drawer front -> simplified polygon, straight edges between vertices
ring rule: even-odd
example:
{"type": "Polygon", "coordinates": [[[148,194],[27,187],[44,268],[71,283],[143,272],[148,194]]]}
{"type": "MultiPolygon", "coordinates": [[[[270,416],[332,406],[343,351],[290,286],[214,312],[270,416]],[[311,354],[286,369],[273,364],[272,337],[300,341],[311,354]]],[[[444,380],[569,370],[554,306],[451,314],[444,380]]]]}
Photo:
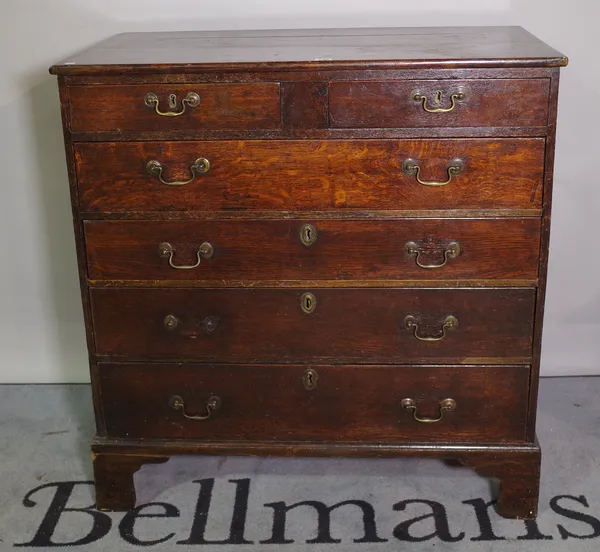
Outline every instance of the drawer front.
{"type": "Polygon", "coordinates": [[[416,80],[375,82],[369,81],[340,81],[329,83],[330,126],[334,128],[400,128],[423,127],[512,127],[547,126],[548,117],[549,79],[526,79],[416,80]]]}
{"type": "Polygon", "coordinates": [[[321,288],[299,289],[132,289],[99,288],[90,290],[97,354],[137,358],[183,357],[217,361],[280,362],[329,360],[355,362],[430,362],[485,363],[491,358],[530,359],[535,289],[341,289],[321,288]]]}
{"type": "Polygon", "coordinates": [[[279,141],[218,141],[79,143],[75,145],[80,202],[81,209],[88,212],[254,210],[409,209],[533,209],[541,206],[545,140],[541,138],[495,139],[279,141]]]}
{"type": "Polygon", "coordinates": [[[281,125],[280,88],[279,83],[245,83],[241,84],[204,84],[182,85],[177,84],[73,86],[69,88],[70,123],[72,132],[125,131],[229,130],[278,129],[281,125]]]}
{"type": "Polygon", "coordinates": [[[101,363],[98,368],[103,411],[108,435],[114,437],[225,440],[229,439],[339,441],[501,442],[524,441],[527,410],[529,366],[357,366],[122,364],[101,363]],[[416,421],[441,418],[438,422],[416,421]],[[205,418],[191,419],[185,416],[205,418]]]}
{"type": "Polygon", "coordinates": [[[96,280],[174,280],[180,281],[233,279],[272,280],[297,280],[424,279],[428,280],[537,278],[540,223],[539,219],[466,219],[356,220],[247,220],[173,221],[89,221],[85,223],[89,279],[96,280]]]}

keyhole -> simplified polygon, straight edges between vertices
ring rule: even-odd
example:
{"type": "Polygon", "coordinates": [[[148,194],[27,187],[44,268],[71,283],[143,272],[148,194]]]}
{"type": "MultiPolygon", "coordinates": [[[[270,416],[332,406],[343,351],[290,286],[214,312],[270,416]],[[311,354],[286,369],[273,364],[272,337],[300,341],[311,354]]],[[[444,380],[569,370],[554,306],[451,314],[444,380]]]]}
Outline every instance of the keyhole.
{"type": "Polygon", "coordinates": [[[314,369],[310,368],[305,371],[302,379],[304,387],[308,390],[312,390],[316,388],[318,381],[318,374],[314,369]]]}
{"type": "Polygon", "coordinates": [[[174,94],[170,94],[169,97],[169,104],[170,108],[174,109],[177,105],[176,100],[176,95],[174,94]]]}
{"type": "Polygon", "coordinates": [[[443,92],[440,90],[438,90],[435,94],[433,102],[436,105],[440,105],[442,102],[443,96],[443,92]]]}
{"type": "Polygon", "coordinates": [[[316,305],[316,300],[315,296],[311,293],[304,293],[301,297],[300,301],[302,310],[306,313],[310,314],[315,311],[316,305]]]}
{"type": "Polygon", "coordinates": [[[305,246],[309,246],[315,243],[317,239],[317,230],[312,224],[306,224],[302,226],[300,233],[300,237],[301,241],[305,246]]]}

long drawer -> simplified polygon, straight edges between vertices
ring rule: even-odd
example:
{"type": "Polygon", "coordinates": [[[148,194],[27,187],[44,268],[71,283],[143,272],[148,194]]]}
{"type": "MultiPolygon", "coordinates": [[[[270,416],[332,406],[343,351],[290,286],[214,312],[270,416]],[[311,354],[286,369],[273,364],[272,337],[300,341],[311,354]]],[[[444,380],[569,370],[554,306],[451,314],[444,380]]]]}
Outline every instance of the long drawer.
{"type": "Polygon", "coordinates": [[[99,355],[132,358],[183,358],[227,362],[281,362],[331,360],[336,362],[485,363],[491,359],[530,359],[532,344],[532,327],[535,293],[533,288],[475,289],[342,289],[320,288],[298,289],[258,289],[246,288],[224,289],[125,289],[97,288],[90,291],[96,351],[99,355]]]}
{"type": "Polygon", "coordinates": [[[97,369],[107,436],[114,437],[218,440],[258,439],[262,441],[274,440],[392,442],[518,442],[524,440],[529,378],[529,366],[358,366],[123,364],[101,363],[97,369]]]}
{"type": "Polygon", "coordinates": [[[541,206],[545,140],[541,138],[497,139],[274,141],[211,141],[75,143],[76,165],[80,207],[85,212],[258,210],[278,210],[385,209],[389,210],[506,209],[535,209],[541,206]]]}
{"type": "Polygon", "coordinates": [[[329,88],[330,124],[334,128],[483,127],[547,126],[548,117],[548,103],[550,78],[536,79],[486,79],[375,81],[331,81],[329,88]]]}
{"type": "Polygon", "coordinates": [[[540,219],[501,219],[321,220],[221,220],[199,221],[86,221],[85,226],[89,278],[93,280],[162,280],[167,281],[220,280],[291,280],[424,279],[429,280],[537,278],[540,219]]]}

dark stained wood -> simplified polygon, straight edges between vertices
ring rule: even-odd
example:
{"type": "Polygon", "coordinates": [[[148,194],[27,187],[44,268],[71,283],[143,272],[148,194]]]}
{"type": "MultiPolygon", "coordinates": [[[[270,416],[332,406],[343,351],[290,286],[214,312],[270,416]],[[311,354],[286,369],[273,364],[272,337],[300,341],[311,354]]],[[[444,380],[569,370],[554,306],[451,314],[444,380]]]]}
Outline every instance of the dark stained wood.
{"type": "Polygon", "coordinates": [[[114,85],[91,87],[70,87],[69,92],[71,106],[70,125],[72,131],[161,131],[206,129],[211,130],[227,130],[278,129],[281,125],[280,88],[278,83],[247,83],[241,84],[149,85],[114,85]],[[159,99],[159,109],[163,112],[180,112],[182,108],[181,101],[190,92],[198,93],[201,102],[195,107],[187,106],[181,116],[162,116],[156,113],[155,107],[146,105],[144,100],[146,93],[154,93],[159,99]],[[169,108],[169,94],[177,94],[176,108],[169,108]]]}
{"type": "Polygon", "coordinates": [[[457,127],[401,128],[329,129],[319,128],[313,129],[289,126],[280,130],[225,131],[209,130],[171,131],[89,132],[76,132],[71,134],[74,142],[159,141],[174,141],[189,140],[193,141],[216,140],[327,140],[345,140],[364,139],[369,140],[382,139],[463,138],[495,138],[499,135],[508,138],[521,138],[546,137],[547,127],[457,127]]]}
{"type": "Polygon", "coordinates": [[[531,353],[531,334],[535,294],[533,289],[318,289],[117,289],[95,288],[91,292],[97,354],[128,358],[183,358],[213,361],[307,361],[328,360],[336,362],[449,362],[465,363],[467,357],[529,357],[531,353]],[[439,342],[421,342],[403,325],[406,315],[413,315],[420,321],[419,334],[428,338],[440,335],[445,318],[451,314],[458,319],[458,327],[439,342]],[[308,315],[301,308],[301,295],[311,292],[316,299],[315,311],[308,315]],[[176,328],[165,329],[164,320],[170,314],[180,322],[176,328]]]}
{"type": "Polygon", "coordinates": [[[128,511],[136,506],[136,495],[134,486],[133,475],[145,464],[166,462],[169,458],[168,456],[134,455],[94,453],[93,458],[93,464],[96,494],[96,509],[106,511],[128,511]]]}
{"type": "MultiPolygon", "coordinates": [[[[90,356],[95,348],[89,293],[87,283],[87,274],[85,241],[82,218],[79,203],[73,142],[69,132],[70,122],[70,108],[68,92],[64,77],[58,76],[58,86],[61,105],[61,113],[63,128],[66,166],[68,178],[75,246],[77,255],[77,265],[81,298],[83,310],[87,348],[90,356]]],[[[102,402],[99,393],[99,386],[97,380],[97,373],[93,368],[90,362],[90,374],[92,386],[92,398],[96,427],[101,434],[103,430],[102,402]]]]}
{"type": "Polygon", "coordinates": [[[452,460],[453,464],[468,465],[476,469],[481,475],[498,479],[500,483],[496,504],[497,512],[504,517],[522,519],[534,519],[537,514],[537,495],[539,488],[540,447],[538,443],[469,445],[448,443],[432,444],[410,442],[402,443],[379,443],[375,444],[331,441],[324,443],[297,441],[231,440],[227,441],[205,440],[153,440],[143,439],[95,437],[92,442],[92,449],[98,453],[113,454],[152,454],[225,455],[304,456],[314,457],[325,456],[412,458],[431,458],[452,460]]]}
{"type": "Polygon", "coordinates": [[[323,81],[321,82],[287,82],[283,84],[283,96],[282,100],[283,118],[283,125],[288,132],[293,132],[298,129],[323,129],[328,127],[328,82],[323,81]]]}
{"type": "Polygon", "coordinates": [[[335,128],[446,127],[464,127],[543,126],[547,124],[549,79],[523,79],[487,80],[475,79],[471,80],[390,81],[372,82],[332,82],[329,87],[329,97],[331,126],[335,128]],[[417,92],[426,97],[428,109],[437,108],[450,109],[452,105],[451,95],[461,92],[465,94],[465,98],[457,101],[453,110],[449,112],[431,113],[425,111],[422,101],[415,101],[414,96],[417,92]],[[433,104],[437,91],[442,93],[441,102],[437,105],[433,104]]]}
{"type": "Polygon", "coordinates": [[[490,67],[563,66],[568,62],[565,57],[520,27],[428,27],[349,29],[321,29],[136,33],[127,33],[114,36],[53,66],[51,72],[57,74],[109,74],[183,72],[282,70],[316,70],[340,68],[471,67],[490,67]]]}
{"type": "Polygon", "coordinates": [[[115,37],[51,68],[59,77],[65,141],[98,436],[93,443],[98,508],[124,510],[135,505],[133,474],[145,462],[163,461],[173,454],[233,454],[447,458],[500,480],[499,513],[506,517],[535,518],[539,488],[540,450],[534,435],[549,237],[559,67],[568,60],[519,27],[312,30],[126,34],[115,37]],[[177,387],[188,404],[200,408],[208,387],[227,398],[214,421],[220,432],[201,434],[206,422],[175,419],[162,394],[177,387]],[[175,247],[175,261],[191,262],[200,239],[214,241],[214,255],[194,271],[174,271],[156,256],[156,243],[166,232],[175,247]],[[158,94],[164,107],[168,95],[199,91],[202,104],[179,117],[160,117],[142,102],[147,90],[158,94]],[[404,241],[418,232],[424,262],[435,262],[449,239],[460,241],[463,252],[441,269],[420,270],[404,252],[404,241]],[[165,179],[188,179],[190,164],[200,155],[211,159],[211,170],[186,187],[164,186],[144,172],[150,158],[163,162],[165,179]],[[405,157],[418,158],[424,180],[444,180],[448,161],[464,157],[468,167],[446,187],[422,187],[401,171],[405,157]],[[398,405],[408,388],[417,399],[420,415],[435,416],[440,398],[451,392],[459,406],[436,424],[420,424],[398,405]],[[430,114],[410,98],[415,86],[429,97],[441,89],[446,107],[453,87],[462,87],[467,96],[451,113],[430,114]],[[420,342],[403,325],[405,314],[414,314],[422,336],[438,336],[448,314],[458,317],[458,327],[439,342],[420,342]],[[299,243],[298,228],[307,222],[316,226],[320,238],[309,248],[299,243]],[[308,392],[300,384],[309,362],[321,374],[317,388],[308,392]],[[301,312],[299,299],[308,290],[318,298],[313,314],[301,312]],[[168,313],[177,316],[171,331],[163,326],[168,313]],[[238,424],[234,417],[240,410],[248,415],[238,424]]]}
{"type": "Polygon", "coordinates": [[[88,261],[88,277],[93,280],[261,280],[336,279],[350,281],[365,279],[425,279],[429,280],[537,278],[540,219],[524,219],[499,219],[459,220],[454,219],[370,220],[308,220],[148,221],[88,221],[85,225],[88,261]],[[158,247],[161,242],[169,242],[174,249],[173,264],[178,265],[192,265],[197,262],[197,252],[201,243],[209,242],[215,251],[210,259],[203,259],[196,269],[180,270],[170,267],[168,260],[159,256],[158,247]],[[448,245],[454,242],[460,245],[460,254],[440,268],[423,269],[416,264],[438,265],[443,263],[448,245]],[[304,228],[309,223],[317,241],[310,245],[304,245],[300,238],[304,228]],[[407,242],[415,242],[419,250],[418,260],[404,249],[407,242]]]}
{"type": "Polygon", "coordinates": [[[538,512],[538,502],[540,481],[541,459],[541,453],[539,446],[530,450],[516,451],[510,454],[481,459],[475,456],[466,456],[462,459],[466,464],[472,467],[483,476],[497,479],[499,483],[499,492],[496,507],[498,514],[506,518],[519,519],[536,519],[538,512]]]}
{"type": "Polygon", "coordinates": [[[101,364],[99,369],[107,434],[114,437],[253,440],[251,439],[324,441],[399,442],[410,440],[421,442],[523,442],[527,408],[529,366],[311,366],[318,376],[316,388],[308,391],[302,383],[307,366],[238,365],[101,364]],[[402,408],[402,399],[411,398],[418,404],[417,416],[436,420],[440,414],[439,402],[450,397],[456,401],[456,408],[436,423],[424,423],[414,420],[412,412],[402,408]],[[180,396],[184,401],[186,415],[206,415],[206,402],[212,394],[218,396],[222,404],[205,420],[190,420],[169,404],[172,396],[180,396]]]}
{"type": "Polygon", "coordinates": [[[541,358],[542,336],[547,279],[551,218],[555,149],[559,83],[559,69],[553,72],[550,99],[550,108],[551,117],[549,129],[549,136],[546,143],[546,160],[544,186],[544,195],[541,238],[540,243],[540,267],[539,271],[540,281],[537,290],[536,308],[534,330],[534,354],[530,386],[531,390],[529,399],[530,415],[528,422],[528,438],[531,440],[535,439],[535,432],[537,412],[537,403],[541,358]]]}
{"type": "Polygon", "coordinates": [[[465,218],[469,219],[486,218],[541,218],[542,210],[538,208],[532,209],[455,209],[433,210],[371,210],[289,211],[244,211],[147,211],[107,212],[97,213],[82,211],[83,218],[87,220],[135,220],[158,221],[200,221],[249,220],[253,221],[278,219],[285,220],[291,219],[309,221],[329,219],[334,220],[380,220],[465,218]]]}
{"type": "Polygon", "coordinates": [[[541,139],[482,139],[331,141],[224,141],[188,142],[80,143],[76,145],[77,172],[81,210],[116,212],[142,210],[317,210],[342,209],[428,209],[535,208],[541,205],[545,141],[541,139]],[[403,172],[402,165],[408,157],[420,161],[422,181],[447,180],[447,165],[455,158],[464,159],[464,169],[449,185],[440,187],[425,186],[403,172]],[[163,178],[168,181],[190,179],[190,165],[199,157],[204,157],[211,162],[210,170],[186,186],[168,186],[146,172],[147,162],[155,159],[165,166],[163,178]]]}
{"type": "Polygon", "coordinates": [[[456,68],[426,68],[414,67],[407,69],[385,68],[368,68],[348,69],[322,68],[309,71],[293,70],[284,70],[275,72],[261,71],[239,71],[192,73],[182,73],[178,72],[141,74],[137,73],[117,74],[108,74],[64,75],[65,82],[70,86],[105,84],[147,84],[151,83],[170,84],[179,84],[243,82],[272,82],[276,80],[282,84],[304,82],[324,82],[345,80],[354,81],[362,80],[367,81],[397,80],[462,79],[510,79],[551,78],[555,67],[537,67],[522,68],[456,68]]]}

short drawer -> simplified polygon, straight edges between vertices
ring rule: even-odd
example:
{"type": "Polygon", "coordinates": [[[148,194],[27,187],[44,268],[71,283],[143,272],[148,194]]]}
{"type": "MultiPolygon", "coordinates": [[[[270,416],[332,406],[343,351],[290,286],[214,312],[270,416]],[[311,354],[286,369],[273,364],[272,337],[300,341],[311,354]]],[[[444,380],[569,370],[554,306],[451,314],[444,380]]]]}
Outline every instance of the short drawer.
{"type": "Polygon", "coordinates": [[[536,79],[493,79],[374,81],[341,81],[331,82],[329,88],[330,126],[334,128],[402,128],[425,127],[524,127],[547,126],[548,116],[549,78],[536,79]]]}
{"type": "Polygon", "coordinates": [[[85,226],[89,279],[97,280],[145,281],[149,280],[180,281],[209,280],[336,280],[391,279],[405,280],[508,279],[537,279],[539,247],[540,219],[505,218],[501,219],[314,220],[108,221],[86,221],[85,226]]]}
{"type": "Polygon", "coordinates": [[[475,289],[375,288],[338,289],[310,287],[305,289],[252,288],[188,289],[97,288],[90,291],[97,354],[134,359],[174,357],[214,361],[281,362],[306,361],[424,363],[440,361],[450,363],[489,363],[491,359],[519,359],[495,363],[527,363],[531,355],[535,290],[531,288],[475,289]]]}
{"type": "Polygon", "coordinates": [[[102,363],[97,367],[107,436],[113,437],[218,440],[302,441],[441,442],[516,442],[525,440],[529,379],[529,366],[372,366],[229,365],[149,364],[120,364],[102,363]]]}
{"type": "Polygon", "coordinates": [[[207,141],[75,143],[76,168],[81,210],[88,212],[256,210],[311,210],[352,209],[356,210],[535,209],[541,206],[543,183],[545,140],[541,138],[493,139],[277,141],[207,141]]]}
{"type": "Polygon", "coordinates": [[[70,127],[72,132],[131,131],[227,130],[279,129],[281,125],[280,88],[279,83],[228,83],[223,84],[164,85],[160,84],[142,85],[116,85],[76,86],[68,88],[70,127]]]}

